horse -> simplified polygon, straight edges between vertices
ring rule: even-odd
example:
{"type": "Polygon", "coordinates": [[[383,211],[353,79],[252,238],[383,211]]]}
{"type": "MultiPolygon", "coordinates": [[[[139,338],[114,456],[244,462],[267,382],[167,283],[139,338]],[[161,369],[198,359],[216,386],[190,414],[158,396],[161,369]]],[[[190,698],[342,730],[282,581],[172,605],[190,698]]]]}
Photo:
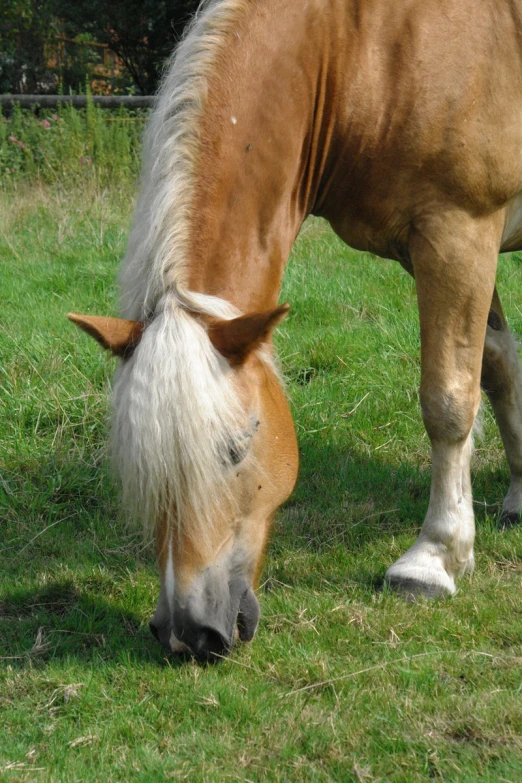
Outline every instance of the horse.
{"type": "Polygon", "coordinates": [[[69,315],[73,321],[121,360],[113,390],[112,453],[121,477],[123,506],[155,534],[161,591],[150,628],[165,648],[207,661],[228,655],[237,640],[252,640],[261,617],[256,590],[272,517],[294,488],[298,465],[296,438],[272,343],[273,332],[290,308],[278,302],[283,270],[301,225],[310,214],[322,216],[349,246],[398,261],[415,280],[420,320],[421,352],[420,405],[432,453],[431,489],[426,515],[416,542],[386,571],[385,582],[406,595],[446,596],[456,592],[456,579],[473,568],[474,521],[470,475],[471,434],[484,388],[492,404],[509,463],[511,482],[503,506],[504,524],[515,523],[522,509],[522,388],[520,363],[495,284],[498,253],[522,249],[522,0],[273,0],[206,0],[170,60],[146,133],[140,193],[120,278],[121,318],[69,315]]]}

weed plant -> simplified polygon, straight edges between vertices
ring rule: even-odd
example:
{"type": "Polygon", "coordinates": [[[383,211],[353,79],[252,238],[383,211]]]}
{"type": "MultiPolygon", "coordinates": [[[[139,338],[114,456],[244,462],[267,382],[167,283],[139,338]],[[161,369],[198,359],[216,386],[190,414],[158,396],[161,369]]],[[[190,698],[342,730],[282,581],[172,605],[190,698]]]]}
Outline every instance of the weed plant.
{"type": "Polygon", "coordinates": [[[139,169],[142,132],[148,111],[126,109],[123,107],[116,111],[108,111],[97,106],[89,99],[86,108],[79,110],[67,104],[60,104],[56,110],[41,112],[23,110],[16,104],[10,116],[0,115],[0,180],[5,186],[36,180],[49,184],[59,182],[66,187],[75,188],[87,180],[94,180],[102,187],[118,185],[135,177],[139,169]]]}

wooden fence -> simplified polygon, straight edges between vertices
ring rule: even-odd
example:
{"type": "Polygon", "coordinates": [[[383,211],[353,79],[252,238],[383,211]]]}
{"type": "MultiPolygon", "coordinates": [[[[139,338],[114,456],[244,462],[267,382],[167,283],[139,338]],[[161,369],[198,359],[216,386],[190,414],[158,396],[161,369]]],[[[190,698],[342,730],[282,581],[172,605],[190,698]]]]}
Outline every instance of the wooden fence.
{"type": "MultiPolygon", "coordinates": [[[[58,104],[69,104],[76,108],[85,108],[88,99],[86,95],[0,95],[0,107],[10,109],[15,104],[19,104],[21,108],[29,108],[36,106],[43,108],[56,108],[58,104]]],[[[89,96],[94,105],[109,109],[116,109],[122,106],[134,109],[142,109],[151,108],[155,101],[155,96],[89,96]]]]}

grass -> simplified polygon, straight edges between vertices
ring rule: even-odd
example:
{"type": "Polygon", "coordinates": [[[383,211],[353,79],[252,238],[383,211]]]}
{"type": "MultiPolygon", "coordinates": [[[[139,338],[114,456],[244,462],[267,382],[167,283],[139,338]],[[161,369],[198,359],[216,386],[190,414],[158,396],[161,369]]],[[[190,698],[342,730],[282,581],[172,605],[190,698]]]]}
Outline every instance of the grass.
{"type": "MultiPolygon", "coordinates": [[[[262,619],[257,638],[215,668],[180,662],[165,656],[146,628],[157,597],[157,576],[152,551],[119,517],[117,493],[110,479],[105,458],[107,395],[114,363],[64,319],[67,311],[115,314],[117,266],[124,249],[131,209],[130,185],[105,189],[96,176],[74,187],[17,184],[0,193],[0,259],[2,278],[0,337],[0,781],[429,781],[519,781],[522,777],[522,611],[520,607],[521,531],[498,532],[497,516],[508,478],[500,441],[488,409],[484,413],[484,435],[477,444],[473,470],[478,532],[476,574],[462,582],[454,599],[408,604],[380,586],[386,567],[413,541],[425,513],[429,489],[429,447],[421,422],[418,403],[419,337],[413,284],[397,265],[348,250],[319,220],[307,223],[296,245],[285,278],[282,298],[293,306],[277,337],[299,436],[302,465],[298,487],[277,520],[260,591],[262,619]]],[[[522,270],[513,255],[501,262],[499,285],[513,330],[522,333],[522,316],[517,299],[522,270]]]]}

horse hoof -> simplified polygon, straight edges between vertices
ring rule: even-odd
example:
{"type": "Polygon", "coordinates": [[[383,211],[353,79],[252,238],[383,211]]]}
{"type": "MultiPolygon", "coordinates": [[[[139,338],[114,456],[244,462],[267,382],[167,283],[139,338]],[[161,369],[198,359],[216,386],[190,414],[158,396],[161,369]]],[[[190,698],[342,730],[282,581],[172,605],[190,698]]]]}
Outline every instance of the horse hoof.
{"type": "Polygon", "coordinates": [[[504,530],[509,529],[515,526],[520,524],[521,519],[521,515],[517,512],[502,511],[499,522],[499,529],[504,530]]]}
{"type": "Polygon", "coordinates": [[[430,599],[451,595],[455,593],[456,589],[454,581],[442,566],[432,560],[429,565],[413,564],[406,559],[401,558],[388,569],[385,575],[385,583],[404,597],[410,600],[423,596],[430,599]]]}
{"type": "Polygon", "coordinates": [[[409,601],[414,601],[418,598],[423,597],[430,599],[449,596],[455,592],[455,588],[436,582],[417,579],[411,576],[405,577],[391,575],[385,577],[385,583],[403,598],[409,601]]]}

